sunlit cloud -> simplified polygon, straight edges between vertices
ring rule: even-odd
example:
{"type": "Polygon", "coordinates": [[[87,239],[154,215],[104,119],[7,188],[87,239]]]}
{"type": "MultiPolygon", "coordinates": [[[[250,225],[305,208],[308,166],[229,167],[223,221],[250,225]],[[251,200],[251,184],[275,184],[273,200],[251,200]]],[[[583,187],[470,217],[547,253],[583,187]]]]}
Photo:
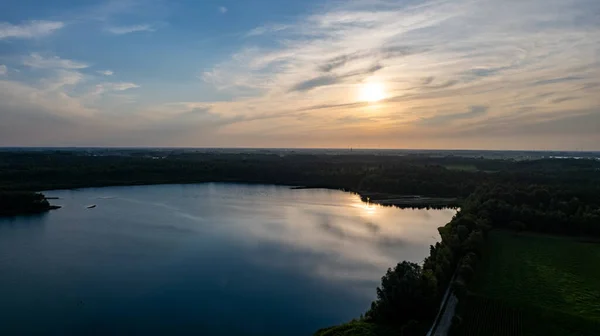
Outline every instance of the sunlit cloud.
{"type": "Polygon", "coordinates": [[[52,69],[56,68],[71,69],[83,69],[89,67],[89,65],[85,63],[75,61],[61,58],[56,56],[46,57],[43,56],[38,53],[33,53],[23,59],[23,64],[33,68],[48,68],[52,69]]]}
{"type": "MultiPolygon", "coordinates": [[[[2,76],[3,94],[0,107],[3,111],[17,107],[68,118],[73,122],[87,121],[96,130],[77,134],[87,141],[101,139],[102,144],[194,146],[324,147],[501,148],[598,148],[600,133],[592,130],[600,121],[598,90],[600,86],[600,26],[597,19],[600,3],[595,0],[526,0],[508,3],[498,0],[416,1],[328,1],[292,17],[265,14],[263,24],[220,35],[215,25],[215,39],[190,40],[189,26],[163,20],[169,2],[153,1],[149,4],[132,1],[108,1],[73,16],[66,28],[59,21],[30,21],[17,24],[0,23],[0,43],[14,43],[10,38],[34,38],[75,26],[118,35],[155,30],[164,25],[165,36],[152,35],[152,40],[131,34],[136,47],[107,50],[111,61],[104,63],[102,56],[76,57],[35,41],[17,41],[29,45],[0,60],[7,68],[2,76]],[[168,33],[176,34],[166,50],[162,46],[168,33]],[[144,52],[151,49],[157,51],[147,56],[144,52]],[[151,22],[136,25],[130,22],[151,22]]],[[[214,4],[206,6],[208,12],[234,13],[214,4]]],[[[126,40],[103,35],[98,38],[116,43],[126,40]]],[[[171,6],[176,10],[185,10],[184,6],[171,6]]]]}
{"type": "MultiPolygon", "coordinates": [[[[114,92],[120,92],[129,90],[139,88],[140,86],[134,83],[126,82],[118,82],[114,83],[106,82],[104,83],[96,84],[94,88],[81,97],[82,101],[83,101],[89,104],[94,102],[103,95],[114,92]]],[[[121,96],[121,98],[125,98],[125,101],[130,101],[134,98],[130,96],[121,96]]]]}
{"type": "Polygon", "coordinates": [[[153,32],[157,29],[152,26],[147,24],[140,24],[142,25],[122,26],[116,26],[108,27],[106,30],[111,33],[117,35],[121,35],[133,33],[138,32],[153,32]]]}
{"type": "Polygon", "coordinates": [[[108,83],[102,84],[103,87],[107,89],[118,91],[123,91],[135,88],[139,88],[140,86],[134,83],[126,82],[122,82],[118,83],[108,83]]]}
{"type": "MultiPolygon", "coordinates": [[[[291,137],[291,133],[317,135],[324,130],[333,144],[343,138],[356,138],[356,132],[364,134],[365,144],[383,143],[387,146],[406,146],[404,140],[416,136],[433,138],[458,137],[458,132],[436,132],[436,128],[470,128],[474,122],[502,127],[510,134],[510,124],[497,124],[498,117],[523,115],[522,108],[529,108],[528,117],[514,122],[531,123],[537,120],[559,121],[577,111],[597,108],[599,101],[586,87],[595,85],[600,77],[600,66],[595,56],[600,50],[600,28],[590,8],[599,8],[598,2],[588,0],[552,1],[530,0],[508,5],[500,1],[425,2],[417,5],[382,1],[378,6],[370,2],[356,1],[329,7],[327,11],[305,17],[292,24],[267,25],[254,28],[245,35],[251,37],[270,35],[270,46],[248,44],[229,59],[202,74],[205,81],[238,97],[235,111],[252,115],[257,112],[280,114],[281,120],[274,121],[284,132],[273,136],[291,137]],[[358,105],[365,82],[378,82],[386,86],[386,99],[379,103],[377,111],[367,105],[358,105]],[[569,93],[542,97],[546,90],[569,93]]],[[[213,109],[227,114],[231,104],[217,102],[213,109]]],[[[471,132],[471,136],[485,137],[486,133],[471,132]]]]}
{"type": "Polygon", "coordinates": [[[432,117],[424,118],[419,121],[419,124],[435,126],[443,125],[447,126],[451,125],[452,122],[456,120],[468,119],[472,119],[486,114],[488,110],[488,106],[471,106],[467,112],[456,113],[446,114],[442,114],[436,115],[432,117]]]}
{"type": "Polygon", "coordinates": [[[58,30],[64,27],[65,23],[58,21],[49,21],[39,20],[37,21],[29,21],[18,24],[13,24],[5,22],[0,22],[0,39],[15,38],[21,38],[25,39],[43,37],[49,35],[58,30]]]}
{"type": "Polygon", "coordinates": [[[276,33],[284,30],[290,28],[290,26],[289,25],[281,24],[274,24],[272,25],[260,26],[253,29],[249,31],[246,35],[247,37],[251,37],[264,35],[267,34],[276,33]]]}

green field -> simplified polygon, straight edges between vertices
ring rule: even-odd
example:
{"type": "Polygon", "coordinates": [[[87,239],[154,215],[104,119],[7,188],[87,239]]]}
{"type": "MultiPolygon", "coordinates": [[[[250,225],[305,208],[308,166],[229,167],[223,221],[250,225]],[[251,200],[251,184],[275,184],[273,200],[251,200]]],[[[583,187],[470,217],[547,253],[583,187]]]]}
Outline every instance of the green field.
{"type": "Polygon", "coordinates": [[[401,334],[401,330],[369,323],[357,321],[347,323],[337,326],[322,329],[317,331],[313,336],[396,336],[401,334]]]}
{"type": "Polygon", "coordinates": [[[463,164],[447,164],[449,165],[444,165],[445,168],[449,170],[465,171],[470,172],[475,172],[479,170],[475,165],[463,164]]]}
{"type": "Polygon", "coordinates": [[[566,238],[495,231],[490,233],[487,243],[487,251],[471,289],[474,293],[466,301],[462,311],[463,319],[462,335],[600,335],[600,244],[582,242],[572,238],[566,238]],[[481,320],[490,321],[482,324],[481,320]],[[480,328],[491,328],[486,331],[480,328]],[[501,329],[507,332],[496,331],[501,329]]]}

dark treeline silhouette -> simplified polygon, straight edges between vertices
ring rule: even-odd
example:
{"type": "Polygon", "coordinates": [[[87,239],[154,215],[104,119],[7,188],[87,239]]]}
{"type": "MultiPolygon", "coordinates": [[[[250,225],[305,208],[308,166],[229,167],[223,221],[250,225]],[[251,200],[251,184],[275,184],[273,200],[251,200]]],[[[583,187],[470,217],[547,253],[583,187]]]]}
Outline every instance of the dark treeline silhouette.
{"type": "MultiPolygon", "coordinates": [[[[491,229],[490,222],[485,213],[478,213],[478,207],[481,201],[478,195],[473,195],[465,200],[463,207],[448,224],[440,228],[441,241],[430,247],[430,254],[424,261],[422,265],[404,261],[389,269],[382,278],[381,285],[377,289],[377,299],[372,303],[370,308],[360,320],[349,323],[364,326],[370,324],[374,328],[386,327],[393,328],[402,335],[422,335],[431,324],[437,312],[441,300],[456,270],[458,274],[452,285],[455,292],[461,291],[466,292],[466,285],[474,273],[474,269],[481,256],[486,233],[491,229]]],[[[320,330],[316,335],[343,335],[335,331],[347,325],[320,330]]]]}
{"type": "Polygon", "coordinates": [[[594,197],[594,192],[600,191],[598,170],[600,162],[592,160],[549,160],[523,161],[474,159],[455,157],[430,158],[417,155],[397,156],[370,155],[278,154],[239,154],[217,153],[155,152],[142,150],[100,155],[78,151],[48,151],[29,152],[0,152],[0,189],[11,190],[43,190],[99,186],[171,183],[224,182],[264,183],[336,188],[354,191],[370,191],[397,194],[463,198],[475,191],[477,187],[486,184],[537,184],[561,188],[565,185],[584,185],[577,193],[578,197],[594,197]],[[461,166],[474,168],[471,170],[457,170],[448,168],[461,166]],[[595,189],[584,184],[595,183],[595,189]]]}
{"type": "MultiPolygon", "coordinates": [[[[482,258],[486,238],[490,230],[498,229],[584,236],[600,236],[600,196],[597,192],[599,170],[594,178],[583,180],[570,175],[574,173],[571,169],[555,170],[550,168],[547,185],[538,183],[545,179],[543,170],[538,170],[535,175],[540,175],[528,183],[522,180],[518,183],[511,182],[483,184],[462,202],[461,209],[449,223],[440,229],[441,241],[430,248],[430,254],[421,265],[404,261],[387,271],[377,289],[377,298],[366,313],[359,319],[344,325],[319,330],[315,335],[360,335],[359,330],[378,330],[384,327],[393,328],[397,335],[423,335],[432,324],[447,287],[451,286],[452,291],[460,300],[466,297],[469,284],[482,258]],[[341,332],[356,327],[357,333],[341,332]]],[[[461,321],[453,321],[457,326],[461,321]]],[[[503,172],[504,176],[512,176],[503,172]]]]}
{"type": "Polygon", "coordinates": [[[34,214],[47,211],[53,208],[42,194],[31,192],[0,192],[0,216],[9,216],[27,214],[34,214]]]}

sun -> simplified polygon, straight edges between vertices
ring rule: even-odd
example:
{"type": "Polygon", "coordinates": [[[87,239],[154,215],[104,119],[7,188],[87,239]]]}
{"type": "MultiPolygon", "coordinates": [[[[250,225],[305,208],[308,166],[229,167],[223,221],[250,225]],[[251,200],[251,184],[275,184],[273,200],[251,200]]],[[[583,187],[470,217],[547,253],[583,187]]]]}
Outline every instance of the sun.
{"type": "Polygon", "coordinates": [[[359,100],[369,102],[377,102],[385,98],[385,90],[384,86],[380,83],[374,82],[369,82],[371,83],[366,83],[361,86],[359,94],[359,100]]]}

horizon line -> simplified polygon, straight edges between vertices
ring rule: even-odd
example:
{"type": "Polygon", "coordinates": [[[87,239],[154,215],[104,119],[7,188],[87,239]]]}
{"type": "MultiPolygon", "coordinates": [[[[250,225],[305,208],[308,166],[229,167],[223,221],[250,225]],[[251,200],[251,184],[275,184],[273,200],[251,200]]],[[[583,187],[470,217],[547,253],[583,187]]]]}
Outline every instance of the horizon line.
{"type": "Polygon", "coordinates": [[[591,153],[600,153],[600,150],[595,150],[573,149],[569,150],[551,149],[488,149],[466,148],[445,148],[441,149],[429,148],[385,148],[351,147],[215,147],[171,146],[4,146],[0,145],[0,150],[13,149],[114,149],[118,150],[135,149],[143,149],[147,150],[154,149],[175,149],[222,150],[311,150],[322,151],[326,150],[349,151],[421,151],[425,152],[444,151],[466,151],[475,152],[479,151],[488,152],[568,152],[591,153]]]}

